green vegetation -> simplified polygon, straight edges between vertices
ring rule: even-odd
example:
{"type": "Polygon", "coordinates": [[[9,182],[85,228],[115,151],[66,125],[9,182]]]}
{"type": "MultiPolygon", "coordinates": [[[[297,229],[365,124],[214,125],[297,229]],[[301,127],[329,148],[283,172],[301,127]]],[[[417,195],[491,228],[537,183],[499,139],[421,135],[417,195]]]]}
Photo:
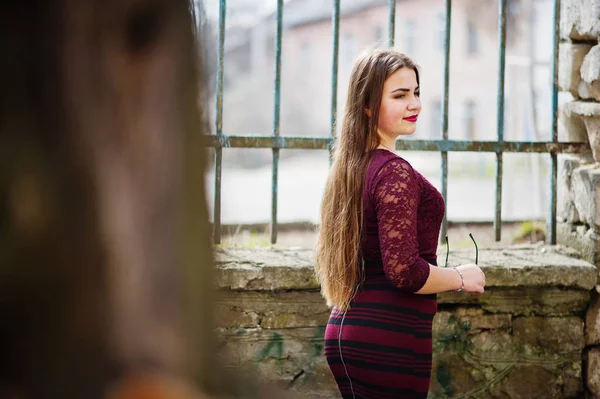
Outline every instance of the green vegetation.
{"type": "Polygon", "coordinates": [[[513,243],[517,244],[534,243],[541,241],[545,241],[546,237],[546,226],[545,222],[541,221],[526,221],[521,224],[519,230],[515,232],[512,238],[513,243]]]}

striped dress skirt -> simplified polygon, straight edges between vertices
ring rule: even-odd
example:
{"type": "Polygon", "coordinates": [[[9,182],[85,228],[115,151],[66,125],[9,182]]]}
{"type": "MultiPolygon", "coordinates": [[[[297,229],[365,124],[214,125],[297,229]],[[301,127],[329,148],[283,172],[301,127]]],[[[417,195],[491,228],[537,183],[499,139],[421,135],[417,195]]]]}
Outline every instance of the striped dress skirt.
{"type": "MultiPolygon", "coordinates": [[[[365,264],[365,280],[361,285],[347,312],[341,312],[334,306],[325,332],[325,353],[329,367],[344,399],[426,398],[429,390],[432,361],[432,320],[437,311],[437,295],[421,295],[402,292],[391,284],[384,274],[382,264],[365,264]]],[[[428,259],[428,262],[435,265],[435,259],[428,259]]]]}

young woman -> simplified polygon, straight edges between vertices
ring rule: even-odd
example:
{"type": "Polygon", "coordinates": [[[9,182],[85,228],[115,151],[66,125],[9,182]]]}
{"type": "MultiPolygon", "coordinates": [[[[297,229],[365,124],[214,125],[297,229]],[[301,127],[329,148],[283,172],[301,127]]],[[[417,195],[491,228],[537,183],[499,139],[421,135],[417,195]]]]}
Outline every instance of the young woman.
{"type": "Polygon", "coordinates": [[[316,254],[315,271],[328,305],[333,307],[325,334],[325,353],[332,373],[343,397],[355,399],[426,398],[430,384],[432,343],[432,320],[437,310],[436,293],[453,290],[483,293],[486,277],[476,264],[467,264],[452,268],[436,268],[436,250],[445,207],[442,195],[405,160],[393,152],[396,138],[414,133],[421,108],[418,69],[407,56],[388,48],[367,52],[356,61],[351,74],[343,127],[336,140],[334,160],[327,182],[321,208],[321,223],[316,254]]]}

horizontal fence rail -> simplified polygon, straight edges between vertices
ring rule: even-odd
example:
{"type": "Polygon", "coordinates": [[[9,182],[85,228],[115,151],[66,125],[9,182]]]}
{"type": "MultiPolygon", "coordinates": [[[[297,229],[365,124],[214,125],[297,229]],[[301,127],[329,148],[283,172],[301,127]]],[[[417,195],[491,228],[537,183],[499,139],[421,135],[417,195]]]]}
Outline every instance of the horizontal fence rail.
{"type": "MultiPolygon", "coordinates": [[[[557,117],[558,103],[558,59],[560,0],[554,0],[553,50],[552,65],[552,130],[548,142],[505,141],[504,115],[507,20],[507,0],[498,0],[498,66],[497,117],[497,141],[479,141],[449,140],[448,125],[452,0],[444,0],[445,14],[443,88],[441,106],[440,140],[401,140],[396,142],[396,151],[432,151],[441,153],[441,192],[447,204],[448,182],[448,152],[484,152],[496,154],[496,193],[494,227],[496,242],[501,240],[503,161],[503,153],[528,153],[549,154],[551,162],[550,185],[550,202],[548,232],[548,243],[556,244],[557,183],[557,154],[580,154],[590,150],[589,143],[559,142],[557,117]]],[[[273,149],[271,224],[271,243],[277,242],[278,173],[280,150],[289,149],[332,150],[337,122],[337,104],[340,22],[340,0],[333,0],[332,19],[332,51],[330,119],[329,137],[297,137],[281,136],[280,127],[281,73],[284,0],[276,0],[274,58],[275,69],[274,86],[273,130],[271,135],[242,134],[232,135],[223,135],[223,80],[225,37],[226,0],[219,0],[219,30],[216,90],[216,107],[215,134],[202,136],[202,146],[215,148],[214,240],[215,244],[221,242],[221,231],[222,151],[227,148],[273,149]]],[[[396,0],[388,0],[388,31],[387,46],[394,47],[396,11],[396,0]]],[[[442,237],[447,234],[447,211],[442,226],[442,237]]]]}
{"type": "MultiPolygon", "coordinates": [[[[589,144],[577,142],[557,142],[489,141],[438,140],[437,140],[401,140],[396,142],[396,150],[403,151],[466,152],[501,152],[524,153],[557,153],[574,154],[589,150],[589,144]]],[[[250,148],[257,149],[261,148],[270,149],[274,148],[283,149],[307,149],[324,150],[329,149],[334,140],[327,137],[295,137],[287,136],[283,137],[263,136],[244,136],[240,135],[230,136],[207,135],[202,137],[203,145],[207,147],[220,148],[250,148]]]]}

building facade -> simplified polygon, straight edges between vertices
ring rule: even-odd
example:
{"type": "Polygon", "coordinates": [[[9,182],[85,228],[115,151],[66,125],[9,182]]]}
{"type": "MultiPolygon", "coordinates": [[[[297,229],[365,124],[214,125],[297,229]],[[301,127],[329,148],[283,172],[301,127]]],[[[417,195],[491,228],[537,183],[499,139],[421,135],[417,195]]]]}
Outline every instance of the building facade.
{"type": "MultiPolygon", "coordinates": [[[[333,2],[320,0],[289,0],[284,7],[282,46],[281,111],[281,134],[289,136],[326,136],[330,134],[333,36],[331,19],[333,2]]],[[[450,139],[497,140],[498,67],[499,50],[498,41],[497,1],[487,1],[495,11],[484,13],[470,0],[457,0],[452,3],[449,102],[448,114],[450,139]]],[[[545,120],[538,110],[549,108],[551,39],[551,16],[547,0],[518,1],[518,9],[513,6],[507,29],[505,96],[505,140],[535,140],[549,125],[535,120],[545,120]]],[[[276,22],[274,11],[258,19],[252,26],[234,32],[225,57],[226,73],[224,128],[226,134],[272,134],[273,119],[275,31],[276,22]]],[[[441,139],[442,104],[444,67],[445,5],[444,0],[398,0],[396,5],[395,48],[411,57],[420,66],[422,110],[415,139],[441,139]]],[[[388,2],[380,0],[357,0],[352,2],[342,1],[339,34],[338,100],[338,121],[343,115],[351,67],[358,55],[366,49],[387,46],[388,26],[388,2]]]]}

